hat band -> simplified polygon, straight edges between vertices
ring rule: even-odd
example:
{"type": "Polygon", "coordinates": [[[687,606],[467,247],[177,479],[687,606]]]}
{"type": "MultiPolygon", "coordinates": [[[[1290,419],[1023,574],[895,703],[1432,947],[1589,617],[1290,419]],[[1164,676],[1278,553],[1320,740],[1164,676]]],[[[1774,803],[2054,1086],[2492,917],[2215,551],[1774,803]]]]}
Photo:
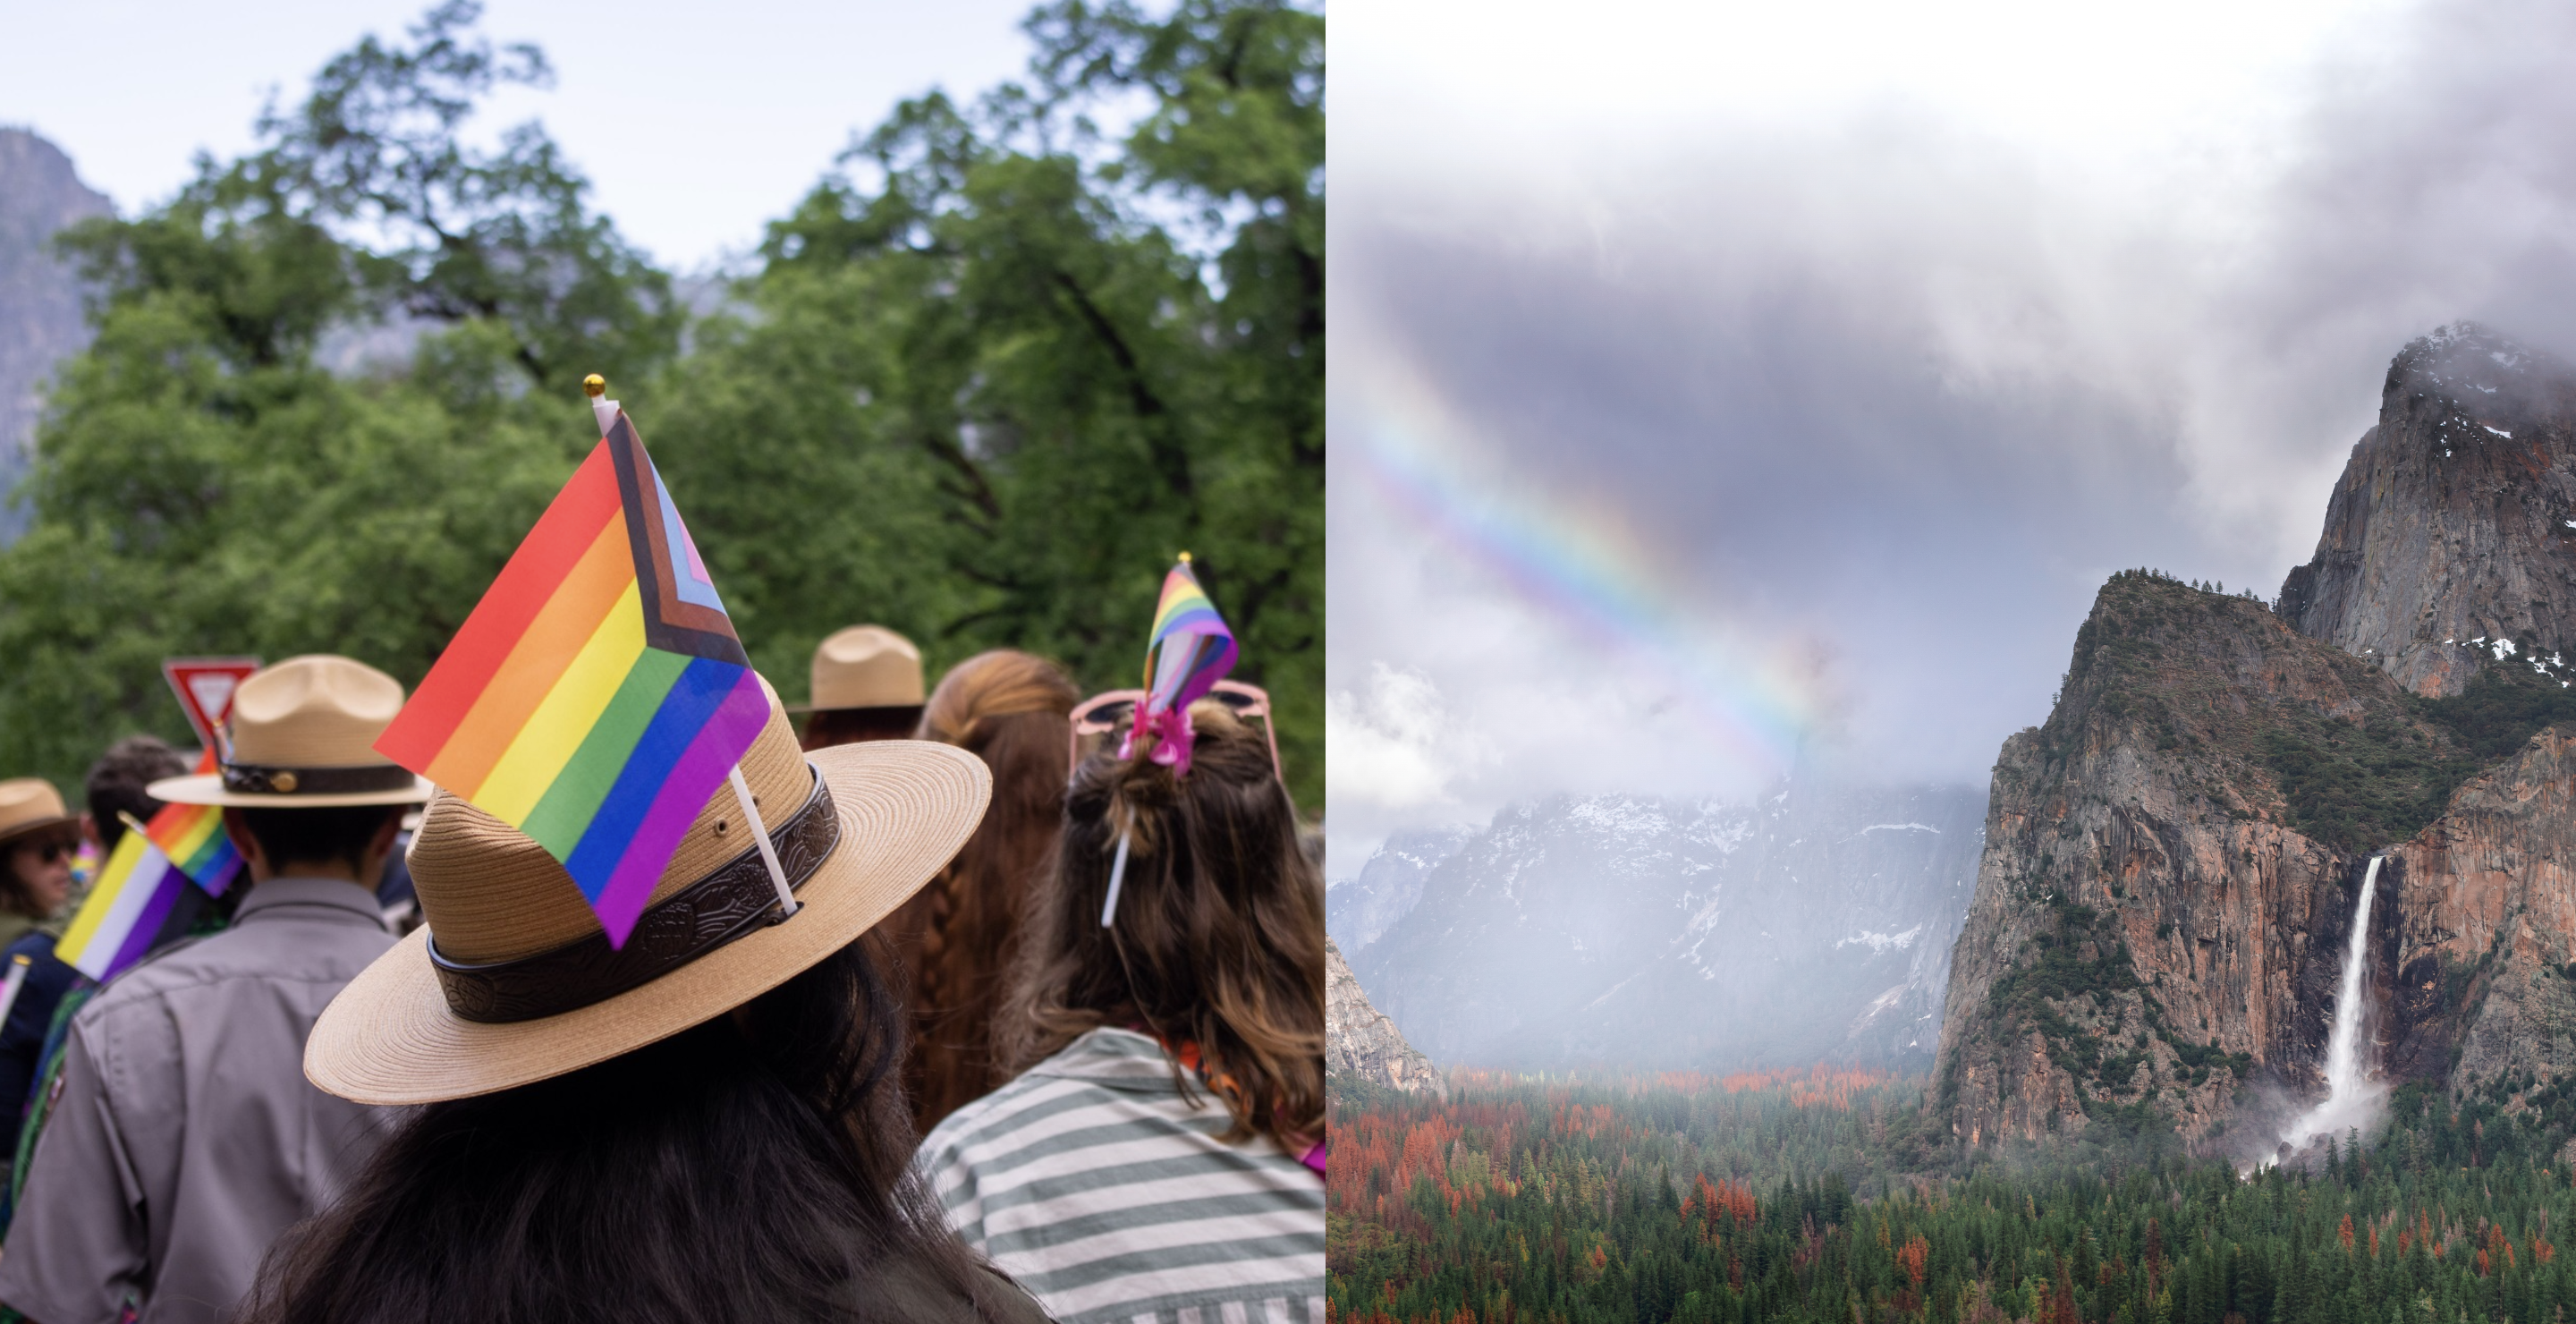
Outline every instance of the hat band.
{"type": "Polygon", "coordinates": [[[413,772],[396,764],[366,765],[350,767],[286,767],[225,763],[220,765],[223,789],[232,793],[274,795],[333,795],[407,790],[416,783],[413,772]]]}
{"type": "MultiPolygon", "coordinates": [[[[495,1025],[527,1021],[584,1008],[640,986],[768,924],[783,922],[776,890],[755,845],[640,915],[623,948],[612,947],[604,931],[518,960],[476,965],[452,961],[431,941],[428,952],[450,1010],[464,1020],[495,1025]]],[[[827,785],[817,773],[809,800],[783,825],[769,834],[792,891],[812,876],[837,845],[841,824],[827,785]]]]}

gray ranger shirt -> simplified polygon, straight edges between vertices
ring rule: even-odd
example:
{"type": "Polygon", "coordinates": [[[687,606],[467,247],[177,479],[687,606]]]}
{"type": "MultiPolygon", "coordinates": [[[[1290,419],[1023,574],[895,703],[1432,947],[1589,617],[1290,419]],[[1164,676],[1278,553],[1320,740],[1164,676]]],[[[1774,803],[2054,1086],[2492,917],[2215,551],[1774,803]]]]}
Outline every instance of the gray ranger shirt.
{"type": "Polygon", "coordinates": [[[401,1113],[350,1103],[319,1091],[302,1074],[309,1029],[337,992],[395,942],[370,892],[349,881],[280,877],[254,886],[228,930],[166,952],[121,975],[76,1014],[69,1030],[59,1103],[31,1159],[29,1180],[0,1258],[0,1300],[40,1324],[114,1324],[130,1299],[145,1324],[216,1322],[248,1292],[266,1248],[281,1231],[327,1206],[367,1162],[401,1113]]]}

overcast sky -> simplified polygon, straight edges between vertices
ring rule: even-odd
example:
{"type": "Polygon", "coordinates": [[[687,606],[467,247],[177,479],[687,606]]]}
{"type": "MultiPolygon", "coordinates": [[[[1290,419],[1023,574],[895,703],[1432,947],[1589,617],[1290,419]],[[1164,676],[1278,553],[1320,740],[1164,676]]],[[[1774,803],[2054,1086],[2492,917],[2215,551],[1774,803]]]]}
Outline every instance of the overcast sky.
{"type": "Polygon", "coordinates": [[[2375,410],[2388,360],[2410,337],[2470,317],[2563,355],[2576,334],[2576,9],[2540,3],[2076,6],[2054,3],[1517,7],[1455,0],[1350,0],[1334,13],[1329,686],[1331,873],[1346,878],[1391,827],[1487,817],[1500,802],[1562,790],[1741,796],[1795,764],[1864,778],[1983,781],[2004,736],[2044,719],[2079,622],[2106,574],[2142,564],[2270,596],[2317,540],[2329,485],[2375,410]]]}
{"type": "MultiPolygon", "coordinates": [[[[757,243],[764,222],[784,214],[824,173],[855,131],[874,126],[897,101],[940,85],[968,97],[1022,72],[1030,48],[1017,26],[1032,0],[941,0],[940,4],[734,0],[718,6],[646,0],[610,5],[554,0],[489,0],[482,27],[494,39],[538,43],[558,72],[553,91],[509,90],[480,123],[488,130],[539,118],[594,184],[596,204],[664,265],[688,272],[757,243]]],[[[87,182],[129,214],[184,184],[198,149],[230,156],[252,145],[251,125],[271,88],[300,97],[313,71],[369,31],[394,39],[429,6],[425,0],[254,0],[197,6],[127,0],[0,0],[0,124],[31,128],[66,150],[87,182]]]]}

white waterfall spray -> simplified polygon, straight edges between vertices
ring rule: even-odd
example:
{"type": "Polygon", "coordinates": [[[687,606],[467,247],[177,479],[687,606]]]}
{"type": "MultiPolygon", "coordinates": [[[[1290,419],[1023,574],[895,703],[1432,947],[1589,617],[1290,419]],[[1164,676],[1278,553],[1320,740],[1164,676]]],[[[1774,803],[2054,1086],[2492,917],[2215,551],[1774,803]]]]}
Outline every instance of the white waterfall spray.
{"type": "Polygon", "coordinates": [[[2352,927],[2326,1056],[2327,1098],[2291,1123],[2281,1137],[2293,1150],[2302,1149],[2320,1135],[2340,1137],[2350,1128],[2369,1128],[2385,1090],[2372,1076],[2364,1039],[2370,918],[2382,857],[2375,855],[2369,860],[2352,927]]]}

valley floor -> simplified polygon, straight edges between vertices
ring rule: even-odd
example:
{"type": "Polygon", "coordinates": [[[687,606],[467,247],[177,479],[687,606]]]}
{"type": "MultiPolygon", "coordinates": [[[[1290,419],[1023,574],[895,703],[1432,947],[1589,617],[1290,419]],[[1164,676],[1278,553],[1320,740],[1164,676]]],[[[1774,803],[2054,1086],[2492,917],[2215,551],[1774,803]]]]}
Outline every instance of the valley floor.
{"type": "Polygon", "coordinates": [[[2576,1298],[2576,1262],[2558,1254],[2576,1210],[2564,1145],[2576,1123],[2576,1097],[2555,1089],[2451,1102],[2420,1086],[2399,1093],[2377,1134],[2352,1136],[2314,1169],[2240,1175],[2233,1163],[2187,1159],[2150,1141],[2127,1153],[2090,1144],[2045,1146],[1947,1171],[1919,1128],[1922,1079],[1821,1069],[1745,1076],[1533,1077],[1458,1071],[1447,1102],[1343,1084],[1334,1096],[1328,1251],[1330,1318],[1355,1324],[1480,1324],[1775,1320],[2079,1324],[2378,1324],[2382,1321],[2561,1321],[2576,1298]]]}

